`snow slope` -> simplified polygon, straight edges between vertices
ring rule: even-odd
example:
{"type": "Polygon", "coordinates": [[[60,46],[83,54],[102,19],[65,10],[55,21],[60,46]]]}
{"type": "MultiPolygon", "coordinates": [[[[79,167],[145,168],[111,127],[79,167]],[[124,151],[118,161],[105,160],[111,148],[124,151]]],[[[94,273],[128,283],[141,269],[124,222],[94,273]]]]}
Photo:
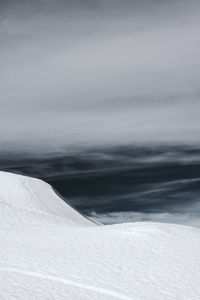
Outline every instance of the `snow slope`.
{"type": "Polygon", "coordinates": [[[200,300],[200,229],[178,225],[169,224],[135,223],[107,226],[97,226],[79,214],[72,208],[62,201],[54,192],[49,185],[39,180],[12,174],[0,172],[0,299],[5,300],[47,300],[60,299],[85,300],[110,300],[114,299],[129,300],[145,299],[160,300],[164,299],[187,300],[200,300]]]}
{"type": "Polygon", "coordinates": [[[31,212],[40,213],[44,212],[48,214],[57,216],[65,218],[69,221],[84,225],[93,225],[93,223],[81,215],[75,210],[64,202],[54,191],[50,185],[38,179],[23,176],[4,172],[0,172],[0,200],[2,204],[14,207],[17,209],[20,209],[27,212],[27,211],[31,212]]]}

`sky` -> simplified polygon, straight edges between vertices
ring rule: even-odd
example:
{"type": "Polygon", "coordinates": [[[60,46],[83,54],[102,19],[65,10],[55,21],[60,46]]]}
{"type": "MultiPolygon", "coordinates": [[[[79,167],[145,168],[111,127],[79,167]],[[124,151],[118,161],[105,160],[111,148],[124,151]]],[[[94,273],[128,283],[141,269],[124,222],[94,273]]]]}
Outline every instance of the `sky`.
{"type": "Polygon", "coordinates": [[[200,90],[199,86],[200,60],[199,50],[200,46],[200,6],[197,1],[181,1],[141,0],[136,1],[108,0],[66,1],[58,0],[14,1],[0,1],[0,151],[58,151],[64,148],[100,145],[107,146],[130,144],[169,143],[199,144],[200,119],[199,118],[200,104],[199,100],[200,90]]]}

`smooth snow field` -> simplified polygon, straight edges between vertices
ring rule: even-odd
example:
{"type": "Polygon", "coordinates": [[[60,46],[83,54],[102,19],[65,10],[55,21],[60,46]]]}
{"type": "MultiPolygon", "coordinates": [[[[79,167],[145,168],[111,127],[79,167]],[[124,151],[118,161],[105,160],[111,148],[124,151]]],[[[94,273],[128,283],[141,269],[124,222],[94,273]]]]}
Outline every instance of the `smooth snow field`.
{"type": "Polygon", "coordinates": [[[58,300],[64,299],[81,300],[109,300],[116,299],[127,300],[144,299],[160,300],[165,299],[200,300],[200,229],[181,225],[152,223],[131,223],[107,226],[99,226],[89,221],[64,202],[53,190],[50,185],[43,181],[0,171],[0,300],[7,300],[58,300]]]}

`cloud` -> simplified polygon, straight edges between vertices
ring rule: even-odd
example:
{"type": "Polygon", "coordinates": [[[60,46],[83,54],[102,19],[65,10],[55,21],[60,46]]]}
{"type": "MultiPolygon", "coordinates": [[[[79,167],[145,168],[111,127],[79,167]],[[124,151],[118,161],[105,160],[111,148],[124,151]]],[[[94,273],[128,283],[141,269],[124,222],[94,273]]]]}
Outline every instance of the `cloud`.
{"type": "Polygon", "coordinates": [[[151,222],[166,223],[181,224],[191,226],[200,227],[199,213],[195,212],[187,213],[189,212],[181,213],[172,213],[168,212],[162,213],[153,213],[131,212],[117,212],[101,214],[92,213],[90,216],[92,219],[96,220],[101,223],[109,225],[110,224],[122,223],[133,222],[151,222]]]}
{"type": "Polygon", "coordinates": [[[197,2],[167,1],[163,4],[158,1],[118,1],[116,5],[113,1],[86,1],[82,4],[78,1],[57,1],[40,1],[15,4],[10,0],[7,5],[2,5],[0,24],[0,80],[1,84],[0,97],[0,141],[2,148],[36,149],[45,148],[47,144],[53,150],[68,146],[121,144],[126,143],[173,142],[195,143],[199,138],[199,72],[200,68],[199,48],[200,44],[199,35],[200,20],[197,8],[197,2]]]}

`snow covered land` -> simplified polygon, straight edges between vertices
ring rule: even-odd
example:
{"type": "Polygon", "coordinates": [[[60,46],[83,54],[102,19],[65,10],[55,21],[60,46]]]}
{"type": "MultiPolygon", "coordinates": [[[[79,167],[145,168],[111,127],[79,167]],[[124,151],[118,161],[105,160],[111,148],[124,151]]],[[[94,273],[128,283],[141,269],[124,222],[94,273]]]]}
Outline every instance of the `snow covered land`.
{"type": "Polygon", "coordinates": [[[50,186],[43,181],[9,173],[0,172],[0,299],[5,300],[59,300],[63,299],[82,300],[110,300],[114,299],[129,300],[144,300],[148,299],[157,300],[169,299],[182,300],[200,300],[200,229],[181,225],[148,223],[132,223],[108,226],[99,226],[89,221],[64,202],[53,190],[50,186]]]}

